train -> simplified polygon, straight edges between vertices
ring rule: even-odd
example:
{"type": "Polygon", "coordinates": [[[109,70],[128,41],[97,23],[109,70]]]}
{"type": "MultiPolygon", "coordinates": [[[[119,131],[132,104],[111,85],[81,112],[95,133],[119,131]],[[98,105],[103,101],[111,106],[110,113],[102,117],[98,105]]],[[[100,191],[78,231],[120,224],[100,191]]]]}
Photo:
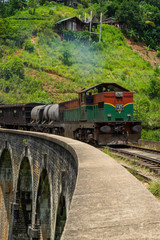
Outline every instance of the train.
{"type": "Polygon", "coordinates": [[[77,98],[73,100],[64,102],[57,104],[25,103],[27,104],[0,104],[0,128],[19,129],[30,131],[44,132],[63,136],[89,143],[100,145],[119,144],[136,144],[141,136],[141,121],[133,121],[133,92],[131,92],[125,88],[115,83],[101,83],[79,91],[77,98]]]}

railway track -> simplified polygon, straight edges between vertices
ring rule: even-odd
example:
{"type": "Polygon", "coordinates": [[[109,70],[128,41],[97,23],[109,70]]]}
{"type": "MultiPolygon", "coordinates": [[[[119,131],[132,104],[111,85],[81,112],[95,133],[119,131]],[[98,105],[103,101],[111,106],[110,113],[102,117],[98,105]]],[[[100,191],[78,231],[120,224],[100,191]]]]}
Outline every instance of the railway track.
{"type": "Polygon", "coordinates": [[[160,151],[150,149],[134,146],[123,147],[117,148],[113,147],[109,146],[111,147],[107,147],[111,153],[112,153],[117,156],[122,157],[135,162],[135,164],[140,165],[140,166],[145,168],[150,169],[150,171],[157,173],[155,174],[160,174],[160,151]]]}

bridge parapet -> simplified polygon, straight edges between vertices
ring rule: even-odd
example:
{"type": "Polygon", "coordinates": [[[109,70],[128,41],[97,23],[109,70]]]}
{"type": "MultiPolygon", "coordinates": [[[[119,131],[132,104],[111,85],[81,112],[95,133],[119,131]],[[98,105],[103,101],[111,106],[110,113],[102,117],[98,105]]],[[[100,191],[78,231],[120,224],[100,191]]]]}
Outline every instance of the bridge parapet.
{"type": "Polygon", "coordinates": [[[42,240],[40,239],[62,240],[109,239],[113,240],[138,239],[158,240],[160,235],[160,204],[151,193],[147,191],[139,181],[110,157],[93,147],[80,142],[58,136],[46,134],[20,131],[6,130],[0,129],[0,151],[1,155],[0,164],[0,202],[1,206],[0,217],[0,240],[11,239],[28,239],[28,235],[33,239],[42,240]],[[61,235],[65,221],[66,219],[66,224],[62,236],[61,235]],[[2,223],[2,218],[6,220],[2,223]]]}

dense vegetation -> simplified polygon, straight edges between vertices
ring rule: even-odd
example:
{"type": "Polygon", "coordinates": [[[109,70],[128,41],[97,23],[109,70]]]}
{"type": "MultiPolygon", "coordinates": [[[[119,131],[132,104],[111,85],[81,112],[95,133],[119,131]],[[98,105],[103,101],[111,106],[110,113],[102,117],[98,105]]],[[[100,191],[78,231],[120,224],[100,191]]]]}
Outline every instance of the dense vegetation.
{"type": "MultiPolygon", "coordinates": [[[[23,4],[24,10],[16,9],[14,15],[9,17],[0,19],[0,102],[8,103],[29,102],[33,101],[46,103],[63,101],[71,99],[76,96],[76,92],[82,88],[101,82],[115,82],[127,88],[135,93],[134,104],[135,102],[135,120],[140,119],[143,123],[144,128],[143,133],[143,138],[158,140],[160,135],[160,120],[159,116],[160,108],[160,71],[158,65],[154,70],[149,63],[142,59],[138,54],[133,52],[131,48],[127,46],[124,36],[120,30],[112,26],[102,25],[102,40],[100,44],[94,36],[90,42],[88,32],[79,33],[67,32],[64,31],[64,38],[62,42],[54,30],[54,23],[63,18],[76,15],[78,16],[85,7],[87,14],[93,8],[98,5],[100,10],[104,7],[103,2],[99,3],[95,2],[90,6],[87,1],[86,5],[81,6],[77,9],[72,8],[54,3],[46,4],[42,6],[33,5],[29,8],[23,4]]],[[[119,14],[121,4],[117,0],[117,11],[115,7],[116,3],[114,0],[106,9],[115,9],[116,14],[119,14]]],[[[131,25],[133,28],[136,24],[131,25]]],[[[126,4],[130,2],[126,0],[126,4]]],[[[108,12],[106,11],[106,17],[108,12]]]]}
{"type": "MultiPolygon", "coordinates": [[[[114,0],[110,1],[94,0],[77,0],[79,4],[78,7],[78,12],[83,16],[85,11],[89,14],[91,10],[95,14],[99,17],[99,16],[102,11],[104,21],[107,17],[114,16],[123,26],[123,30],[129,35],[133,37],[138,41],[141,40],[146,42],[150,47],[160,51],[159,45],[160,37],[160,2],[155,0],[114,0]]],[[[9,1],[0,0],[0,16],[5,17],[10,16],[15,14],[21,10],[28,9],[31,16],[23,15],[25,17],[33,18],[33,15],[38,17],[42,18],[42,16],[37,16],[36,13],[36,8],[40,5],[47,5],[50,3],[46,0],[7,0],[9,1]]],[[[64,0],[64,4],[71,4],[74,0],[68,1],[70,0],[64,0]]],[[[53,10],[50,10],[49,14],[53,14],[53,10]]],[[[54,4],[53,0],[49,2],[54,4]]],[[[20,17],[19,13],[17,17],[20,17]]]]}
{"type": "MultiPolygon", "coordinates": [[[[87,8],[88,12],[92,10],[94,14],[99,15],[102,11],[104,19],[108,17],[114,16],[123,26],[123,31],[127,34],[132,37],[137,41],[145,41],[150,47],[155,49],[160,50],[159,46],[160,40],[160,2],[155,0],[116,0],[110,1],[94,0],[90,1],[82,0],[82,3],[84,3],[87,8]]],[[[82,13],[85,10],[82,4],[82,13]]]]}

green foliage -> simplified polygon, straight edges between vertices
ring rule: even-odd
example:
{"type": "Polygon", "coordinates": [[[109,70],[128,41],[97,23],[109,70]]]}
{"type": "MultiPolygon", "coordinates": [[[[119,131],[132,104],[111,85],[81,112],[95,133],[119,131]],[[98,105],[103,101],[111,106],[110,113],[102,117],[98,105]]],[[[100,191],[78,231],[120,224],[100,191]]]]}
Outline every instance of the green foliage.
{"type": "Polygon", "coordinates": [[[51,9],[49,12],[50,15],[53,15],[54,11],[51,9]]]}
{"type": "Polygon", "coordinates": [[[0,19],[0,38],[4,39],[9,38],[13,35],[11,34],[14,34],[14,30],[15,30],[11,25],[9,21],[5,19],[0,19]]]}
{"type": "Polygon", "coordinates": [[[63,31],[63,39],[67,41],[72,41],[76,40],[79,41],[88,42],[89,40],[90,33],[88,31],[78,32],[73,31],[69,30],[70,31],[64,30],[63,31]]]}
{"type": "Polygon", "coordinates": [[[141,18],[139,5],[138,5],[136,1],[132,0],[130,1],[123,1],[119,8],[118,9],[116,13],[116,15],[117,19],[121,22],[126,23],[129,28],[139,29],[140,25],[141,18]]]}
{"type": "Polygon", "coordinates": [[[24,66],[23,62],[20,58],[16,57],[11,57],[13,58],[8,59],[2,64],[0,64],[0,77],[5,79],[8,80],[14,76],[12,75],[15,75],[20,78],[23,79],[24,77],[24,66]]]}
{"type": "MultiPolygon", "coordinates": [[[[149,92],[150,97],[152,98],[156,98],[156,97],[160,98],[160,78],[153,77],[155,78],[152,78],[150,82],[150,86],[148,90],[149,92]]],[[[160,72],[158,66],[155,70],[158,74],[159,76],[160,74],[160,72]]]]}
{"type": "Polygon", "coordinates": [[[117,1],[113,1],[109,3],[107,7],[107,15],[108,17],[112,17],[116,15],[115,14],[119,7],[119,3],[117,1]]]}
{"type": "Polygon", "coordinates": [[[136,41],[141,39],[147,43],[147,45],[150,45],[150,47],[155,49],[159,44],[159,40],[160,34],[159,36],[160,29],[159,24],[160,26],[160,10],[159,8],[152,5],[148,4],[145,2],[140,2],[133,0],[131,1],[123,1],[120,6],[117,10],[116,13],[116,17],[121,23],[125,24],[125,29],[129,35],[133,37],[136,41]]]}
{"type": "Polygon", "coordinates": [[[38,8],[39,1],[37,0],[28,0],[28,7],[34,8],[33,9],[32,15],[33,14],[34,16],[37,6],[38,8]]]}
{"type": "Polygon", "coordinates": [[[150,181],[149,184],[148,189],[154,196],[159,197],[160,197],[160,184],[154,181],[150,181]]]}
{"type": "Polygon", "coordinates": [[[160,140],[160,130],[159,129],[155,130],[148,130],[142,129],[141,136],[141,138],[145,140],[158,141],[160,140]]]}
{"type": "Polygon", "coordinates": [[[72,63],[71,59],[72,55],[70,49],[69,50],[69,46],[66,42],[64,45],[64,47],[62,51],[62,60],[64,64],[65,65],[70,66],[72,63]]]}
{"type": "Polygon", "coordinates": [[[27,5],[26,0],[11,0],[9,1],[0,1],[0,15],[1,17],[5,17],[13,15],[17,12],[16,11],[24,9],[27,5]]]}
{"type": "Polygon", "coordinates": [[[32,44],[30,39],[26,39],[23,45],[24,49],[30,52],[33,52],[34,50],[34,44],[32,44]]]}
{"type": "MultiPolygon", "coordinates": [[[[123,35],[120,30],[121,29],[118,29],[113,26],[111,26],[103,24],[102,27],[102,41],[105,46],[108,46],[108,44],[111,44],[118,47],[118,46],[125,45],[125,39],[123,35]]],[[[99,27],[97,31],[97,32],[99,31],[99,27]]]]}
{"type": "Polygon", "coordinates": [[[131,28],[127,33],[128,36],[134,39],[134,41],[138,41],[138,35],[137,31],[131,28]]]}

